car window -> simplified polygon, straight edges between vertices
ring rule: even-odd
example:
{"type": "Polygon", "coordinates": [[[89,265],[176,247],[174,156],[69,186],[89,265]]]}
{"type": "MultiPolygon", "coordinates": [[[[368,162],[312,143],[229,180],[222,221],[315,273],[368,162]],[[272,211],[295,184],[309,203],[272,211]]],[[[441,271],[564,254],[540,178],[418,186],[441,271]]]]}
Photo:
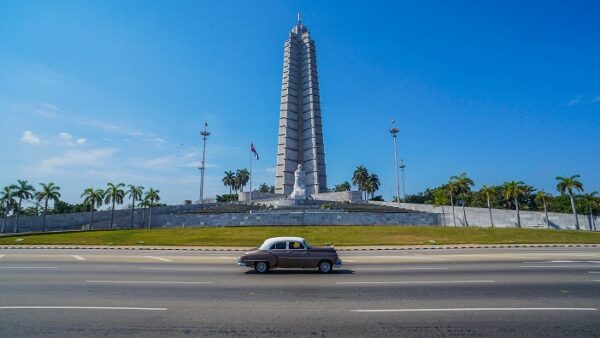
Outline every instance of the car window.
{"type": "Polygon", "coordinates": [[[286,248],[286,242],[276,242],[278,243],[274,243],[271,247],[270,250],[285,250],[286,248]]]}
{"type": "Polygon", "coordinates": [[[289,246],[291,250],[301,250],[305,249],[304,245],[300,242],[296,241],[291,241],[293,242],[289,242],[289,246]]]}

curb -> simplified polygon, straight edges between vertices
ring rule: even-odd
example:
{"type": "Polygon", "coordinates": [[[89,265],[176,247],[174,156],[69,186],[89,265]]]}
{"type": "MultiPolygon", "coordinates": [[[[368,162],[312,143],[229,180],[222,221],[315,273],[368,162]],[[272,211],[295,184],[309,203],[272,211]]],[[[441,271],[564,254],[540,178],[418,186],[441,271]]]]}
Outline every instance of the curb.
{"type": "MultiPolygon", "coordinates": [[[[600,244],[522,244],[500,245],[462,245],[440,246],[413,246],[391,247],[354,247],[348,248],[340,247],[335,250],[342,252],[361,251],[397,251],[420,250],[445,250],[468,249],[492,249],[525,248],[599,248],[600,244]]],[[[59,249],[63,250],[67,249],[84,250],[133,250],[176,251],[222,252],[236,252],[249,250],[251,248],[217,248],[195,247],[155,247],[133,246],[56,246],[0,245],[0,249],[59,249]]]]}

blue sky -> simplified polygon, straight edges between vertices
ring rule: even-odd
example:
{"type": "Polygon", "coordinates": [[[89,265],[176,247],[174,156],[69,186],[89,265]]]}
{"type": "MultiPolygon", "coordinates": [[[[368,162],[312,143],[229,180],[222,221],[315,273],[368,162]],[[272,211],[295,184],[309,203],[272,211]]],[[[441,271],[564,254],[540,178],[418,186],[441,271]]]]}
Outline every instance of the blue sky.
{"type": "Polygon", "coordinates": [[[383,197],[390,199],[394,189],[392,141],[387,131],[393,118],[400,126],[399,151],[406,164],[406,191],[411,194],[445,182],[449,176],[466,171],[477,184],[496,184],[515,179],[555,192],[555,176],[580,174],[587,191],[600,190],[600,1],[467,2],[273,1],[1,1],[0,10],[0,186],[25,178],[34,183],[52,181],[61,186],[64,198],[74,204],[87,186],[104,187],[107,181],[133,183],[160,189],[166,203],[198,198],[201,141],[198,133],[206,120],[212,133],[207,147],[206,196],[227,192],[221,181],[224,171],[248,167],[251,139],[262,157],[254,166],[254,183],[274,183],[283,44],[299,10],[317,45],[327,170],[330,187],[350,178],[354,168],[361,164],[381,176],[383,197]]]}

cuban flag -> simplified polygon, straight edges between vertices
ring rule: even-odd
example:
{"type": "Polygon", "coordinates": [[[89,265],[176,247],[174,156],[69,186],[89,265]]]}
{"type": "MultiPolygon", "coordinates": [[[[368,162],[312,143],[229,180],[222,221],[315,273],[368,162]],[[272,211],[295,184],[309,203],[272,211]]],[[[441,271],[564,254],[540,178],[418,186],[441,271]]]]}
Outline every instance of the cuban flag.
{"type": "Polygon", "coordinates": [[[250,151],[253,153],[257,161],[258,159],[259,161],[259,155],[254,146],[252,142],[251,144],[250,151]]]}

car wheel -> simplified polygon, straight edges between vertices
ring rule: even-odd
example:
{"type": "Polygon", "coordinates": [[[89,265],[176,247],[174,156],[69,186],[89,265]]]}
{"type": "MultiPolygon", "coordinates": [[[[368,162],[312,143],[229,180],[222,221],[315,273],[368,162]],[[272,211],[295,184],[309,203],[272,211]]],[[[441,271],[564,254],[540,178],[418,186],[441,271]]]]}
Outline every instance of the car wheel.
{"type": "Polygon", "coordinates": [[[328,273],[332,271],[332,266],[330,261],[321,261],[320,263],[319,261],[318,268],[319,272],[324,273],[328,273]]]}
{"type": "Polygon", "coordinates": [[[255,271],[259,273],[264,273],[268,272],[269,268],[268,263],[264,262],[257,262],[254,267],[255,271]]]}

